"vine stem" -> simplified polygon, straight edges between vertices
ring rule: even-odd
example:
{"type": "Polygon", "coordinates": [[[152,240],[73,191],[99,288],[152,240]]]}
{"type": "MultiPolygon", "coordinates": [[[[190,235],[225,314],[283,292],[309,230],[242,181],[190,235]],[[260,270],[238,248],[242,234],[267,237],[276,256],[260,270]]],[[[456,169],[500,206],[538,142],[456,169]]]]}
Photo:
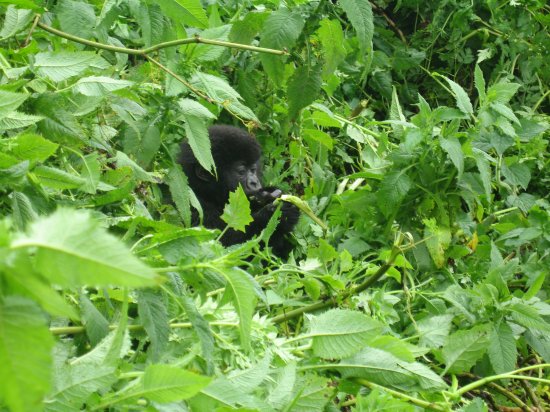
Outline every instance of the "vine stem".
{"type": "Polygon", "coordinates": [[[191,38],[181,39],[165,42],[143,49],[135,49],[110,45],[82,38],[59,30],[38,21],[37,26],[48,32],[69,40],[96,48],[110,51],[132,55],[145,56],[150,53],[157,51],[164,48],[188,44],[199,43],[239,49],[278,55],[288,55],[287,51],[266,48],[218,40],[206,39],[199,36],[195,36],[191,38]]]}

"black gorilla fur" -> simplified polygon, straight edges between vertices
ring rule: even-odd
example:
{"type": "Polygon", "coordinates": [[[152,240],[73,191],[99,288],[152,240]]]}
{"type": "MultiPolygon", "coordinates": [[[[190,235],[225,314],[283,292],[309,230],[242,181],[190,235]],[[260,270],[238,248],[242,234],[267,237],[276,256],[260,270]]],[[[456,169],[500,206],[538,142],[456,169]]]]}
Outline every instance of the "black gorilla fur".
{"type": "MultiPolygon", "coordinates": [[[[216,166],[218,179],[200,166],[188,143],[182,143],[180,163],[189,180],[189,185],[199,199],[204,213],[203,220],[204,227],[223,229],[226,225],[221,218],[224,207],[228,200],[230,192],[235,190],[241,184],[250,201],[253,220],[251,224],[246,227],[246,232],[231,230],[226,231],[221,240],[223,244],[227,246],[243,242],[260,233],[265,227],[276,209],[273,201],[282,194],[281,190],[271,187],[261,187],[261,148],[259,144],[250,134],[243,130],[232,126],[222,125],[209,127],[209,133],[213,158],[216,166]]],[[[283,202],[281,219],[269,242],[275,254],[281,257],[287,257],[292,247],[291,243],[286,239],[286,235],[291,232],[299,217],[299,210],[292,204],[283,202]]]]}

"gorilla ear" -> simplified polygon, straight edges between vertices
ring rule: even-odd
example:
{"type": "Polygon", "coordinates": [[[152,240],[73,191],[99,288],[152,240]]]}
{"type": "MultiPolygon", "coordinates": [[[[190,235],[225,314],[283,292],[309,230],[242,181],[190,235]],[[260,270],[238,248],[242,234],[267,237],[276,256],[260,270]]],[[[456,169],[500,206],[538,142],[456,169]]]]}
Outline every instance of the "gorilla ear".
{"type": "Polygon", "coordinates": [[[195,174],[199,179],[207,182],[212,180],[213,176],[207,171],[203,168],[201,166],[197,165],[195,168],[195,174]]]}

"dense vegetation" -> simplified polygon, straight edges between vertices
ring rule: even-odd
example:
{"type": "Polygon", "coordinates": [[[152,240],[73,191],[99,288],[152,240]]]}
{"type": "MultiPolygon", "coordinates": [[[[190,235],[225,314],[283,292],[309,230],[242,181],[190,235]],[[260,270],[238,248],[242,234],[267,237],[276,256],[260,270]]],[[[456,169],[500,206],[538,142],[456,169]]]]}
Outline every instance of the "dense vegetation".
{"type": "MultiPolygon", "coordinates": [[[[0,3],[0,410],[287,411],[550,411],[550,167],[549,160],[550,8],[544,0],[410,0],[270,1],[21,0],[0,3]],[[227,249],[218,242],[220,232],[192,226],[192,211],[199,206],[177,162],[180,141],[187,138],[202,166],[213,167],[206,127],[215,122],[251,129],[264,147],[265,183],[280,186],[304,211],[292,239],[296,246],[289,260],[282,261],[260,245],[274,232],[275,218],[259,238],[227,249]]],[[[249,221],[248,200],[237,190],[223,215],[230,228],[242,229],[249,221]]]]}

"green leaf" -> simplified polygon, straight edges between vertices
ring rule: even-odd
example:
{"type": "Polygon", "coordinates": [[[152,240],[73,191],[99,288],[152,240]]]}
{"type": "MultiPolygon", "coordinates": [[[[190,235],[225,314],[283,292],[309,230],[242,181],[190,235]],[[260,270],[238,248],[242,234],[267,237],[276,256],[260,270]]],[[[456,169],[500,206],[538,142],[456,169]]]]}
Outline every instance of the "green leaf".
{"type": "Polygon", "coordinates": [[[240,117],[250,120],[259,121],[253,111],[241,102],[242,98],[239,93],[232,88],[227,81],[219,77],[199,72],[196,72],[191,78],[190,83],[196,88],[204,92],[216,103],[222,105],[226,109],[240,117]]]}
{"type": "Polygon", "coordinates": [[[185,122],[184,126],[188,142],[196,158],[201,166],[206,170],[210,172],[216,172],[215,165],[211,150],[211,145],[207,127],[203,119],[193,115],[184,115],[183,118],[185,122]]]}
{"type": "Polygon", "coordinates": [[[384,216],[388,217],[398,210],[400,204],[412,186],[412,181],[404,171],[399,171],[388,172],[380,184],[380,187],[376,193],[377,203],[384,216]]]}
{"type": "Polygon", "coordinates": [[[450,87],[456,99],[457,107],[464,113],[469,115],[473,114],[473,108],[470,100],[467,94],[461,86],[455,82],[448,78],[442,75],[446,80],[450,87]]]}
{"type": "Polygon", "coordinates": [[[464,170],[464,155],[462,151],[462,147],[458,138],[454,137],[450,137],[449,139],[440,138],[440,144],[442,148],[449,156],[458,171],[458,177],[460,177],[464,170]]]}
{"type": "Polygon", "coordinates": [[[339,65],[345,58],[347,52],[344,46],[344,34],[339,21],[335,20],[324,19],[320,21],[320,27],[318,30],[318,35],[323,49],[324,59],[323,76],[325,77],[333,73],[339,65]]]}
{"type": "Polygon", "coordinates": [[[36,54],[34,67],[38,75],[47,77],[56,82],[59,82],[82,73],[90,68],[101,69],[106,69],[110,66],[103,58],[94,52],[44,52],[36,54]]]}
{"type": "Polygon", "coordinates": [[[32,171],[42,185],[61,190],[78,188],[87,182],[82,177],[68,173],[62,170],[45,166],[38,166],[32,171]]]}
{"type": "Polygon", "coordinates": [[[420,335],[419,346],[421,346],[433,349],[441,347],[446,341],[451,329],[453,315],[441,315],[435,316],[427,317],[417,322],[418,331],[420,335]]]}
{"type": "Polygon", "coordinates": [[[0,90],[0,119],[15,111],[29,96],[28,94],[18,93],[0,90]]]}
{"type": "Polygon", "coordinates": [[[488,348],[489,344],[489,337],[486,325],[480,325],[468,330],[460,330],[449,336],[446,344],[442,350],[442,355],[446,365],[445,372],[456,373],[468,372],[473,365],[484,355],[488,348]]]}
{"type": "MultiPolygon", "coordinates": [[[[270,48],[280,50],[286,49],[289,50],[294,46],[304,26],[305,21],[299,11],[291,11],[285,8],[282,8],[270,14],[266,20],[260,35],[260,47],[270,48]]],[[[283,83],[284,77],[284,64],[285,58],[282,56],[263,53],[259,57],[266,73],[276,87],[280,87],[283,83]]]]}
{"type": "MultiPolygon", "coordinates": [[[[34,15],[33,10],[19,9],[13,5],[9,5],[4,15],[4,23],[2,28],[0,32],[0,40],[8,38],[25,29],[27,25],[31,22],[34,15]]],[[[0,102],[2,99],[0,96],[0,102]]]]}
{"type": "Polygon", "coordinates": [[[541,317],[536,308],[527,305],[522,303],[516,303],[509,306],[509,310],[510,310],[513,320],[518,324],[525,327],[525,328],[547,333],[550,333],[550,324],[548,323],[541,317]]]}
{"type": "Polygon", "coordinates": [[[195,100],[185,98],[178,100],[178,105],[185,117],[190,115],[208,120],[211,119],[215,119],[216,117],[210,110],[195,100]]]}
{"type": "Polygon", "coordinates": [[[488,355],[492,366],[495,372],[498,374],[509,372],[515,369],[517,358],[517,350],[513,332],[510,326],[505,322],[501,322],[498,326],[493,327],[491,332],[490,341],[488,348],[488,355]]]}
{"type": "Polygon", "coordinates": [[[505,104],[508,103],[515,94],[521,85],[516,83],[500,82],[489,87],[487,91],[487,102],[497,102],[505,104]]]}
{"type": "Polygon", "coordinates": [[[18,136],[13,139],[14,146],[11,152],[16,157],[23,160],[42,162],[54,154],[58,147],[58,144],[53,143],[39,135],[31,133],[27,133],[18,136]]]}
{"type": "Polygon", "coordinates": [[[34,124],[42,120],[43,118],[42,116],[32,115],[14,111],[6,114],[0,119],[0,130],[10,130],[14,129],[23,128],[34,124]]]}
{"type": "Polygon", "coordinates": [[[0,365],[0,383],[0,398],[10,411],[21,412],[38,411],[42,409],[41,400],[48,390],[50,385],[53,339],[47,327],[46,319],[38,306],[32,301],[20,297],[6,296],[0,304],[0,365]]]}
{"type": "Polygon", "coordinates": [[[154,178],[146,171],[131,159],[123,152],[117,151],[115,159],[116,160],[117,168],[127,167],[131,168],[136,179],[143,181],[150,182],[156,182],[154,178]]]}
{"type": "Polygon", "coordinates": [[[486,84],[484,78],[483,73],[480,68],[476,63],[476,65],[474,73],[474,78],[475,86],[477,90],[479,97],[480,101],[480,105],[483,105],[486,99],[486,90],[485,92],[486,84]]]}
{"type": "Polygon", "coordinates": [[[82,322],[86,329],[86,333],[92,346],[96,345],[109,334],[109,323],[103,315],[93,304],[85,294],[80,294],[80,304],[82,315],[82,322]]]}
{"type": "Polygon", "coordinates": [[[438,226],[435,219],[424,219],[423,222],[425,224],[424,237],[426,240],[426,246],[435,264],[439,268],[445,267],[446,259],[445,253],[449,246],[451,241],[451,234],[450,229],[446,227],[438,226]]]}
{"type": "Polygon", "coordinates": [[[151,343],[148,352],[150,360],[154,362],[159,360],[164,350],[168,343],[168,339],[170,331],[168,315],[166,306],[161,294],[150,289],[138,291],[138,311],[140,322],[143,325],[151,343]]]}
{"type": "MultiPolygon", "coordinates": [[[[208,62],[218,60],[227,50],[227,48],[215,45],[199,44],[187,45],[188,54],[191,58],[200,62],[208,62]]],[[[231,24],[224,25],[207,29],[200,33],[201,38],[223,41],[228,41],[229,33],[231,29],[231,24]]]]}
{"type": "Polygon", "coordinates": [[[61,0],[55,9],[62,30],[71,34],[88,39],[92,37],[95,28],[96,20],[95,12],[93,6],[84,2],[68,0],[61,0]]]}
{"type": "Polygon", "coordinates": [[[502,174],[510,184],[516,186],[520,186],[524,189],[526,189],[531,179],[531,175],[529,167],[523,163],[515,163],[507,166],[504,162],[501,170],[502,174]]]}
{"type": "Polygon", "coordinates": [[[289,101],[289,116],[292,118],[296,118],[300,110],[312,103],[318,95],[321,88],[322,81],[321,76],[321,64],[314,67],[309,65],[305,65],[297,68],[292,76],[288,81],[287,94],[289,101]]]}
{"type": "Polygon", "coordinates": [[[240,322],[239,329],[241,344],[246,351],[250,348],[250,336],[252,325],[252,319],[257,300],[257,291],[261,291],[260,287],[254,279],[246,272],[239,268],[227,268],[218,272],[227,280],[226,292],[226,296],[233,304],[239,315],[240,322]]]}
{"type": "Polygon", "coordinates": [[[315,355],[321,357],[331,359],[340,359],[351,356],[356,353],[364,347],[368,341],[381,333],[382,329],[382,325],[359,312],[349,310],[337,309],[332,309],[312,319],[309,334],[313,339],[312,348],[315,355]]]}
{"type": "Polygon", "coordinates": [[[177,210],[186,227],[191,226],[190,193],[190,190],[188,185],[188,181],[186,176],[179,165],[176,164],[171,166],[166,180],[169,187],[170,193],[177,210]]]}
{"type": "Polygon", "coordinates": [[[340,0],[340,4],[356,32],[361,50],[364,54],[367,51],[372,52],[372,41],[374,30],[372,7],[368,0],[340,0]]]}
{"type": "Polygon", "coordinates": [[[229,203],[224,207],[224,211],[221,218],[229,227],[242,232],[246,231],[245,227],[253,221],[251,214],[250,203],[241,185],[237,189],[229,194],[229,203]]]}
{"type": "Polygon", "coordinates": [[[58,209],[55,213],[45,218],[38,220],[31,225],[28,234],[19,236],[12,244],[12,249],[36,250],[36,269],[53,283],[67,287],[74,287],[82,285],[116,285],[134,287],[151,286],[157,284],[157,276],[153,271],[133,255],[122,242],[108,233],[87,212],[68,209],[58,209]]]}
{"type": "Polygon", "coordinates": [[[163,0],[156,3],[161,7],[161,8],[165,15],[170,18],[175,22],[178,23],[182,22],[191,27],[204,28],[208,27],[208,19],[204,10],[202,7],[200,0],[163,0]]]}
{"type": "Polygon", "coordinates": [[[130,81],[113,79],[109,77],[101,76],[90,76],[79,79],[73,86],[73,90],[86,96],[94,96],[101,97],[109,94],[114,91],[130,87],[135,83],[130,81]]]}

